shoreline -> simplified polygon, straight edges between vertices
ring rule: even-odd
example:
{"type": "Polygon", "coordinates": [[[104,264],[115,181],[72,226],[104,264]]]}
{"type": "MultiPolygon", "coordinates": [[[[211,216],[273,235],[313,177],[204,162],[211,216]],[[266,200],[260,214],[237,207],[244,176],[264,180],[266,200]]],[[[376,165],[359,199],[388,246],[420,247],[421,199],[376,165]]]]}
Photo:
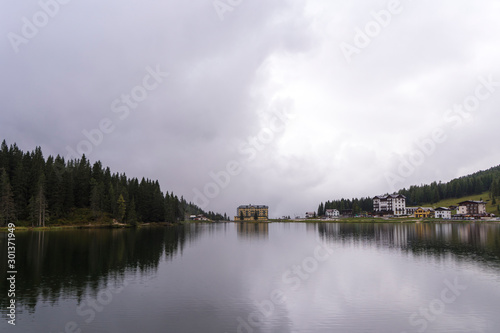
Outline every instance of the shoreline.
{"type": "MultiPolygon", "coordinates": [[[[159,222],[149,222],[147,223],[138,223],[136,226],[132,225],[120,223],[106,224],[81,224],[55,225],[42,227],[22,226],[16,226],[14,231],[35,231],[58,230],[83,229],[131,229],[135,228],[156,227],[162,227],[175,226],[183,223],[159,222]]],[[[0,232],[8,232],[9,227],[0,227],[0,232]]]]}
{"type": "MultiPolygon", "coordinates": [[[[408,224],[431,223],[500,223],[500,220],[454,220],[432,219],[419,219],[411,218],[407,219],[395,218],[390,219],[372,218],[343,218],[339,219],[314,219],[292,220],[271,219],[264,221],[216,221],[212,222],[206,221],[186,221],[173,223],[171,222],[156,222],[140,223],[135,226],[121,223],[107,224],[86,224],[64,225],[58,225],[41,227],[21,226],[16,226],[15,231],[35,231],[58,230],[83,229],[127,229],[153,227],[164,227],[177,226],[192,223],[202,223],[206,224],[219,223],[319,223],[372,223],[376,224],[383,223],[404,223],[408,224]]],[[[0,232],[8,232],[8,227],[0,227],[0,232]]]]}

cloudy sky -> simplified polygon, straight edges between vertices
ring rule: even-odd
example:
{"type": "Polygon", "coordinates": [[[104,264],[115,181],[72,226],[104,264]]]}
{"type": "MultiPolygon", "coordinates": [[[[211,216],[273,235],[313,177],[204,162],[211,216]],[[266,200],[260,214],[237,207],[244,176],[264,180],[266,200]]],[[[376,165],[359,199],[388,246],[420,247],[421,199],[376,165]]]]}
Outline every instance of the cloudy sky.
{"type": "Polygon", "coordinates": [[[331,199],[372,196],[416,184],[447,180],[500,164],[499,126],[500,86],[500,3],[496,1],[435,1],[219,0],[164,1],[26,0],[0,3],[0,46],[1,90],[0,137],[29,151],[40,145],[46,156],[59,154],[73,159],[83,152],[92,162],[99,160],[116,172],[124,172],[130,177],[158,179],[164,191],[171,191],[210,210],[234,215],[238,204],[269,204],[271,217],[299,214],[317,209],[319,202],[331,199]]]}

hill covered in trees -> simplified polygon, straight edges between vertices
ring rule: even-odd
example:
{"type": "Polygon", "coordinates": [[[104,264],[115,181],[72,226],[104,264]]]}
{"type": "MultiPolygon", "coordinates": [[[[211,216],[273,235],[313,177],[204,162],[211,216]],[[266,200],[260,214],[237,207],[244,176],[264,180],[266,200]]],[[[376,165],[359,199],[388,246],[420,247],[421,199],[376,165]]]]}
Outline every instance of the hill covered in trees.
{"type": "MultiPolygon", "coordinates": [[[[486,170],[480,171],[469,175],[454,179],[446,183],[439,182],[434,182],[430,184],[410,186],[408,189],[404,188],[398,191],[398,193],[406,196],[406,202],[407,206],[419,206],[423,204],[433,204],[446,199],[460,198],[468,196],[480,194],[487,192],[494,205],[500,197],[500,165],[486,170]]],[[[340,211],[347,209],[352,209],[354,214],[365,211],[370,213],[373,209],[371,197],[356,199],[345,199],[328,201],[319,204],[318,211],[319,216],[324,215],[326,209],[337,209],[340,211]]]]}
{"type": "Polygon", "coordinates": [[[184,220],[186,214],[203,214],[214,220],[222,220],[227,217],[211,212],[206,213],[197,206],[169,192],[163,193],[157,180],[129,178],[124,174],[111,173],[109,167],[104,168],[99,160],[92,164],[84,155],[79,159],[66,161],[60,156],[44,158],[40,146],[31,152],[23,152],[13,143],[9,148],[4,139],[0,148],[0,226],[4,226],[11,222],[20,222],[20,225],[43,226],[68,223],[78,221],[87,222],[94,221],[101,222],[115,219],[120,222],[134,225],[139,222],[175,222],[184,220]]]}

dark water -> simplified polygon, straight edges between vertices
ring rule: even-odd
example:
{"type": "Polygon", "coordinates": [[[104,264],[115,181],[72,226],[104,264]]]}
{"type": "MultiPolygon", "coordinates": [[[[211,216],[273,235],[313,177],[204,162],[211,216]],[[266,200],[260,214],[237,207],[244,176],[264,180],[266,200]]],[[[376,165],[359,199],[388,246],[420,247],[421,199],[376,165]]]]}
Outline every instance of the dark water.
{"type": "Polygon", "coordinates": [[[0,332],[386,332],[500,332],[500,224],[303,224],[228,223],[224,224],[192,224],[178,227],[132,230],[81,230],[17,233],[16,326],[7,324],[8,301],[6,234],[0,234],[0,299],[1,311],[0,332]]]}

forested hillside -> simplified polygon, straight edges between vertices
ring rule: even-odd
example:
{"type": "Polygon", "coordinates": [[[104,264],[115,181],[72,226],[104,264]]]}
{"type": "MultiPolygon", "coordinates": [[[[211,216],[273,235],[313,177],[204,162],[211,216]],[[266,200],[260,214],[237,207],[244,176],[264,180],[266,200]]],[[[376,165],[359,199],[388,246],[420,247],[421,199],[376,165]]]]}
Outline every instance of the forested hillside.
{"type": "MultiPolygon", "coordinates": [[[[432,204],[445,199],[459,198],[488,192],[493,203],[496,203],[500,195],[500,165],[486,170],[477,172],[473,174],[454,179],[446,183],[438,182],[434,182],[428,185],[414,185],[407,189],[404,188],[397,193],[407,196],[406,202],[407,206],[417,206],[426,203],[432,204]]],[[[337,209],[341,211],[345,209],[352,209],[355,215],[363,211],[369,212],[373,209],[371,197],[358,199],[346,199],[326,201],[325,204],[321,203],[318,208],[318,216],[323,216],[326,209],[337,209]]]]}
{"type": "Polygon", "coordinates": [[[158,182],[148,179],[127,178],[125,174],[111,173],[110,168],[104,168],[99,160],[93,164],[84,156],[80,159],[66,161],[61,156],[44,158],[40,146],[31,152],[23,152],[13,143],[9,148],[4,139],[0,148],[0,226],[4,226],[8,223],[20,221],[27,225],[44,226],[67,221],[70,216],[74,219],[79,214],[96,221],[101,221],[115,219],[120,222],[134,225],[138,222],[174,222],[184,220],[185,214],[204,214],[213,219],[221,220],[225,217],[212,212],[205,213],[200,208],[169,192],[163,193],[158,182]]]}
{"type": "Polygon", "coordinates": [[[403,189],[397,192],[407,197],[407,205],[419,205],[423,203],[435,203],[443,199],[458,198],[464,197],[470,195],[480,194],[487,191],[490,193],[490,198],[498,198],[500,195],[500,165],[486,170],[477,172],[473,174],[454,179],[446,183],[434,182],[429,185],[412,186],[408,189],[403,189]]]}

